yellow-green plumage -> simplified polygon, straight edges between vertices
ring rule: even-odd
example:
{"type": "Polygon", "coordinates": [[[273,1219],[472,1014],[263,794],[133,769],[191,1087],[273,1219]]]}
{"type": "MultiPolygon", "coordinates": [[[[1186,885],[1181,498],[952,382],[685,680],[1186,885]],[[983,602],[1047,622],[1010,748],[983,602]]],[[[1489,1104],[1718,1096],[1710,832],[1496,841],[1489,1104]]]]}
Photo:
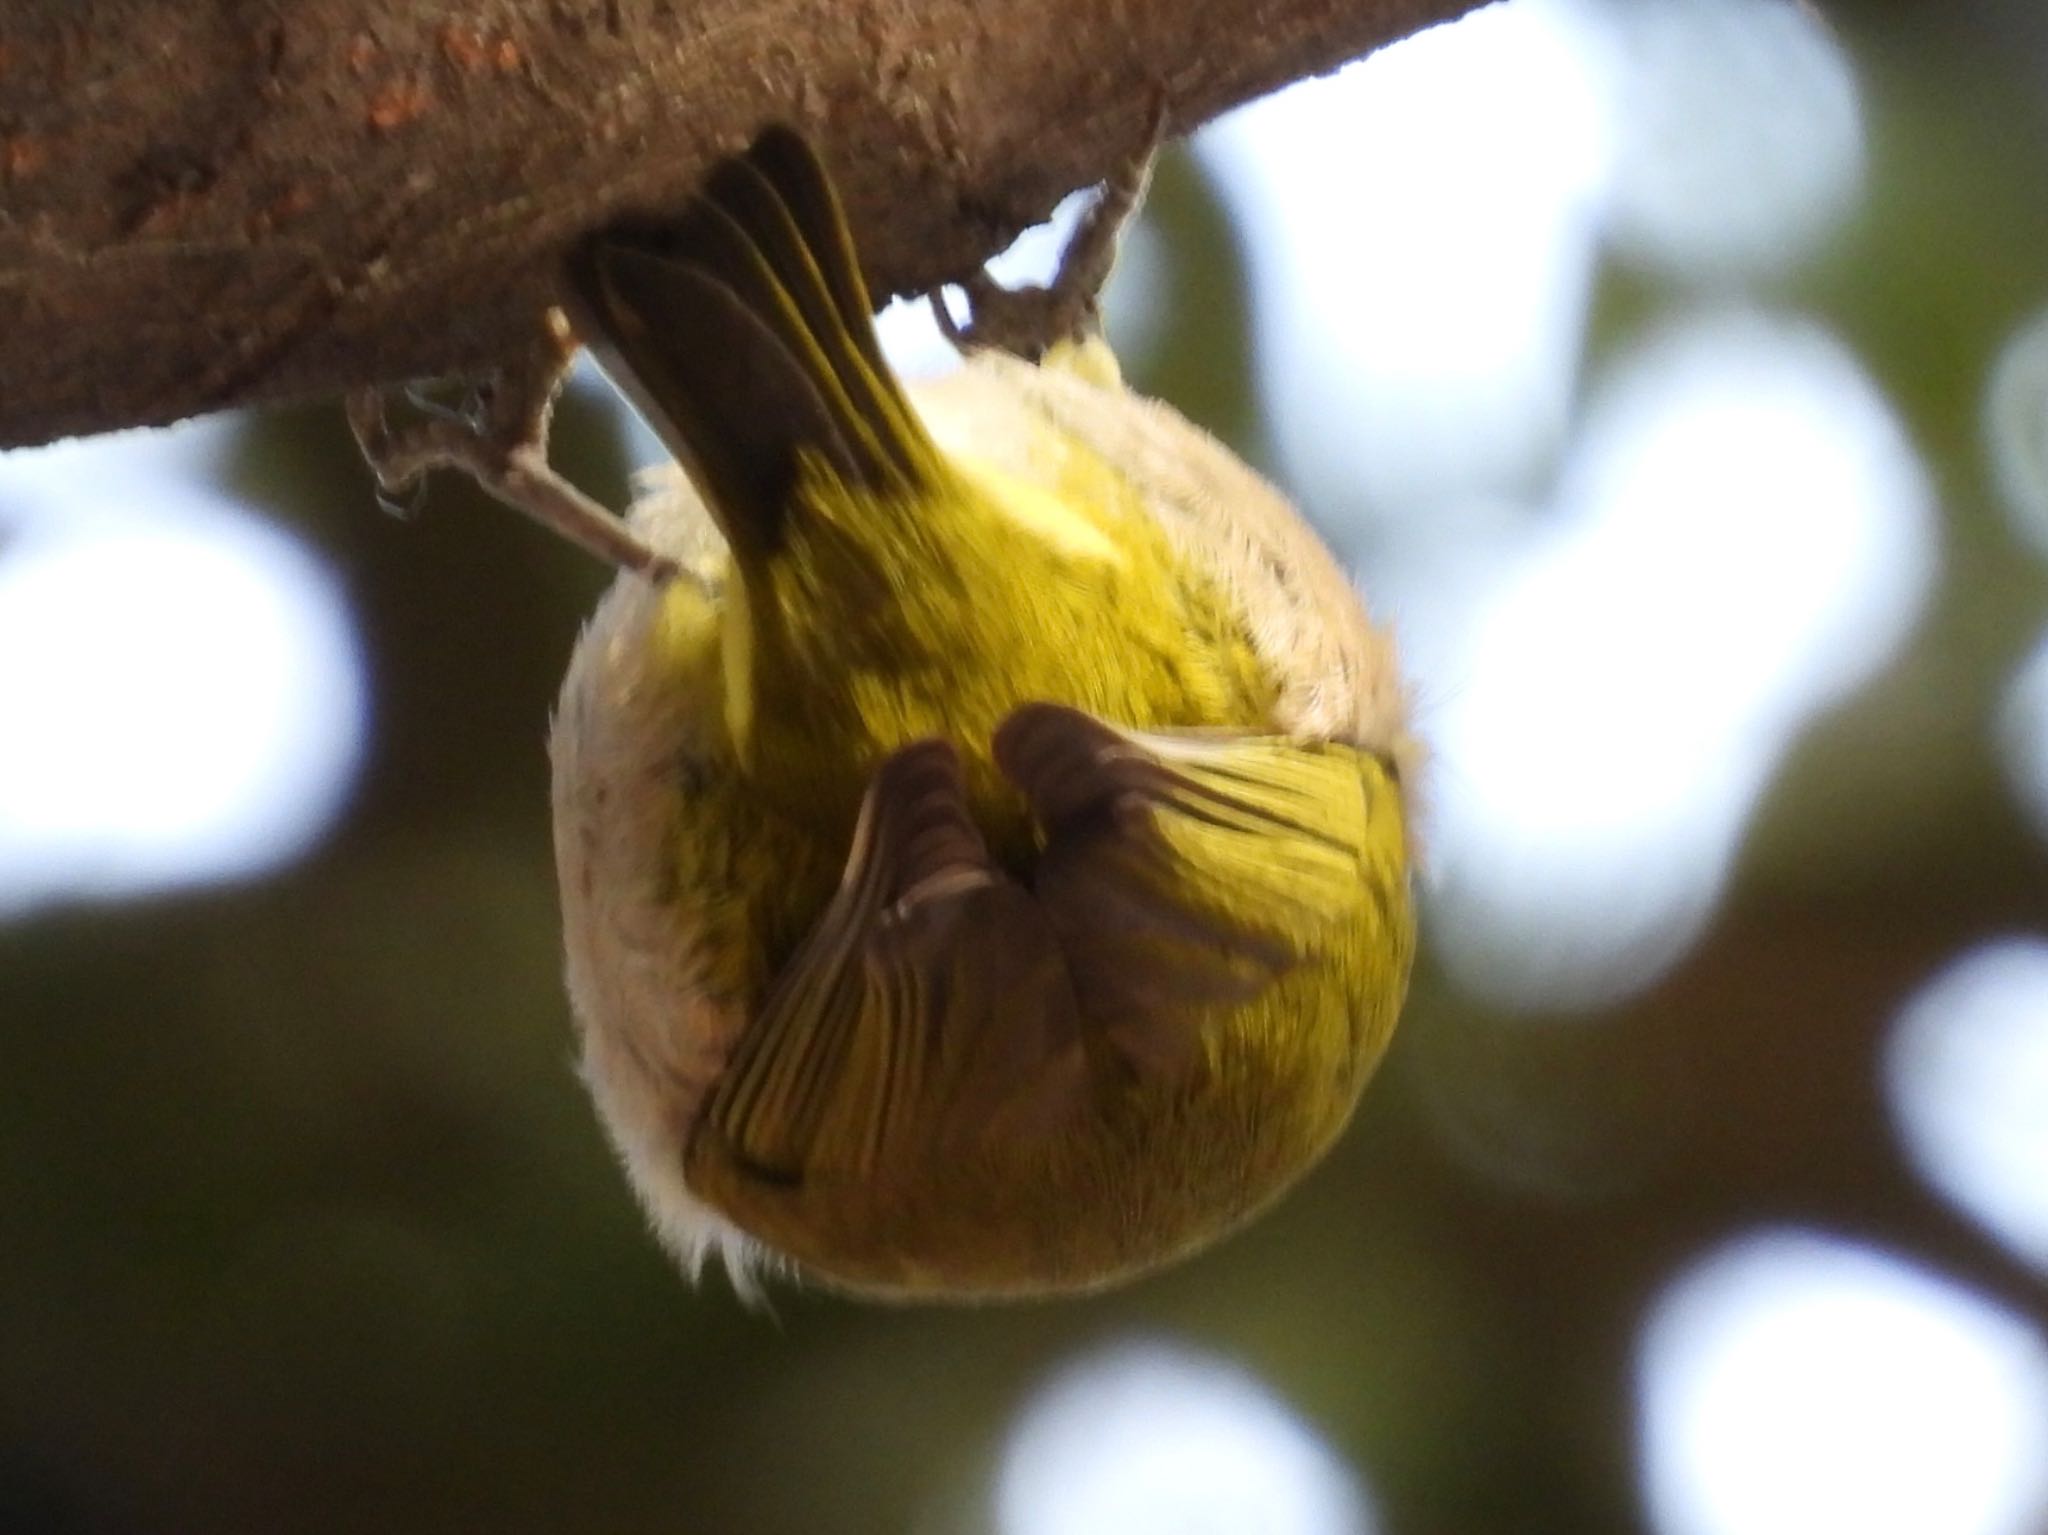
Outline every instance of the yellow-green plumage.
{"type": "Polygon", "coordinates": [[[977,1295],[1085,1288],[1169,1259],[1237,1223],[1312,1162],[1342,1126],[1392,1027],[1413,946],[1392,684],[1328,558],[1266,500],[1234,517],[1189,495],[1183,522],[1167,516],[1143,456],[1177,440],[1155,423],[1126,462],[1058,418],[1060,388],[1108,422],[1131,396],[1080,376],[1039,398],[1012,381],[995,439],[919,413],[880,360],[851,247],[821,171],[795,136],[771,130],[680,221],[596,240],[572,273],[580,326],[678,454],[723,539],[684,581],[622,599],[578,653],[557,731],[557,814],[572,965],[591,1081],[650,1208],[679,1247],[744,1236],[825,1279],[877,1293],[977,1295]]]}
{"type": "Polygon", "coordinates": [[[1004,717],[1025,699],[1054,699],[1138,728],[1262,726],[1274,695],[1243,632],[1200,576],[1177,567],[1155,525],[1107,465],[1077,463],[1061,500],[999,477],[933,464],[929,483],[908,494],[867,491],[814,468],[797,483],[784,548],[757,572],[744,570],[721,637],[727,652],[727,720],[741,760],[767,797],[822,817],[843,836],[880,756],[915,739],[945,734],[963,751],[975,805],[989,829],[1009,820],[1006,852],[1027,850],[1014,793],[998,787],[987,744],[1004,717]]]}

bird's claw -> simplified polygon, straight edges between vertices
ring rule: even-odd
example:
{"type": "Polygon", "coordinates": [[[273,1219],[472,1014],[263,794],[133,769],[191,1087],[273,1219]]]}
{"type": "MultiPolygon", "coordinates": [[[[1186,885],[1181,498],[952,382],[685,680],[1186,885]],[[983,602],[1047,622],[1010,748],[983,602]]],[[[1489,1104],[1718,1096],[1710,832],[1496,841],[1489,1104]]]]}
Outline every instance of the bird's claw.
{"type": "Polygon", "coordinates": [[[1115,265],[1122,237],[1143,201],[1168,126],[1169,114],[1163,96],[1155,105],[1144,146],[1107,179],[1064,250],[1056,273],[1049,285],[1007,290],[980,269],[959,284],[968,302],[969,318],[963,323],[955,317],[941,289],[929,296],[939,328],[959,351],[998,349],[1035,362],[1060,341],[1086,338],[1100,332],[1099,296],[1115,265]]]}
{"type": "Polygon", "coordinates": [[[483,379],[470,382],[459,406],[447,405],[416,383],[394,390],[375,386],[351,392],[344,402],[349,425],[377,483],[379,505],[408,516],[420,507],[426,475],[442,467],[461,470],[487,492],[607,562],[660,581],[676,574],[676,562],[652,549],[620,519],[555,472],[546,461],[549,424],[555,399],[574,353],[574,344],[558,314],[550,314],[522,355],[483,379]],[[393,421],[393,403],[408,407],[409,419],[393,421]]]}

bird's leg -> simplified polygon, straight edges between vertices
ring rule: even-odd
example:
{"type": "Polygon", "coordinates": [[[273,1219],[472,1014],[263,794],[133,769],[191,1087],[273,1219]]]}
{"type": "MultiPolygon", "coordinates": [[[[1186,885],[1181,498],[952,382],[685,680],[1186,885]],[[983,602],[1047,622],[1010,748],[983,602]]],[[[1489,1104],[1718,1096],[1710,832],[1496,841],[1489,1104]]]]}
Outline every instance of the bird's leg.
{"type": "Polygon", "coordinates": [[[409,390],[401,392],[417,414],[399,424],[390,420],[391,390],[371,387],[350,393],[345,403],[350,426],[388,504],[412,492],[429,472],[443,468],[461,469],[487,492],[603,560],[658,582],[675,576],[677,563],[648,546],[620,519],[555,472],[547,463],[547,440],[552,409],[575,347],[559,314],[551,311],[523,353],[476,386],[462,409],[450,409],[409,390]]]}
{"type": "Polygon", "coordinates": [[[1116,261],[1122,235],[1142,203],[1167,129],[1168,114],[1163,97],[1155,106],[1144,147],[1124,162],[1107,180],[1067,244],[1051,285],[1006,290],[981,269],[960,284],[969,302],[969,319],[963,324],[955,319],[941,289],[929,297],[940,329],[959,351],[996,348],[1035,362],[1061,341],[1083,341],[1100,333],[1099,297],[1116,261]]]}

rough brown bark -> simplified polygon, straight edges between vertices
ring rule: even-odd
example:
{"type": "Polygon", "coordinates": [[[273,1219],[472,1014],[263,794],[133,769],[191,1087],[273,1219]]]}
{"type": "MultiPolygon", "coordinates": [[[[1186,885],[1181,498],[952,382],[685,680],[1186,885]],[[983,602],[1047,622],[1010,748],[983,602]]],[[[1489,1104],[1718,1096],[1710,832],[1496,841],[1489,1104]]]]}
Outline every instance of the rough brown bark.
{"type": "Polygon", "coordinates": [[[612,212],[680,199],[709,159],[776,117],[808,129],[842,178],[877,293],[911,292],[960,275],[1140,144],[1160,95],[1180,132],[1237,103],[1472,7],[1476,0],[208,0],[9,0],[0,10],[0,447],[177,418],[218,407],[335,394],[351,386],[483,368],[510,351],[545,301],[552,260],[567,239],[612,212]]]}

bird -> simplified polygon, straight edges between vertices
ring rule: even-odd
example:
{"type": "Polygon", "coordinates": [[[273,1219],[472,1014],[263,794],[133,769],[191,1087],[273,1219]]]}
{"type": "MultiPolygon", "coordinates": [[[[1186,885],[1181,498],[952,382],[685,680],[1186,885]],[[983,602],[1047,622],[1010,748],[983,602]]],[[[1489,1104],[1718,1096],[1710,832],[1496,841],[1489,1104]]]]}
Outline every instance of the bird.
{"type": "Polygon", "coordinates": [[[975,1301],[1089,1292],[1165,1267],[1245,1223],[1321,1157],[1346,1124],[1395,1027],[1414,954],[1411,829],[1417,757],[1393,643],[1300,513],[1225,447],[1170,408],[1128,389],[1095,320],[1094,288],[1150,164],[1150,150],[1107,189],[1036,309],[978,279],[958,370],[911,386],[885,360],[847,219],[818,152],[798,130],[775,124],[714,166],[684,207],[615,220],[576,244],[561,289],[570,325],[674,458],[643,476],[630,525],[660,559],[620,573],[576,643],[551,728],[552,806],[568,982],[586,1084],[655,1232],[693,1274],[715,1255],[748,1294],[777,1272],[859,1296],[902,1302],[975,1301]]]}

